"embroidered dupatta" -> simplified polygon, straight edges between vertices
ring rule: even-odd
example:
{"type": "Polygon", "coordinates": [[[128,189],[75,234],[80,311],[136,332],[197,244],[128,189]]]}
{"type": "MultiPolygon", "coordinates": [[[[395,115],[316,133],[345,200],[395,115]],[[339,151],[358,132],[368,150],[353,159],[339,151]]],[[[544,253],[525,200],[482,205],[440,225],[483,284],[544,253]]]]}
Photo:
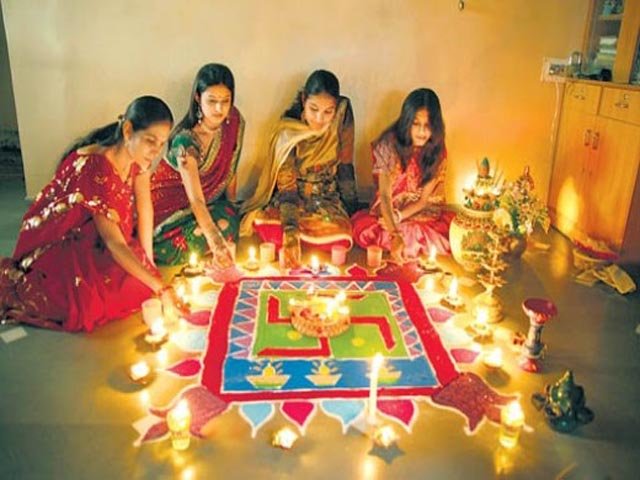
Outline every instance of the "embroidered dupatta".
{"type": "Polygon", "coordinates": [[[301,174],[314,170],[318,170],[343,163],[351,163],[352,157],[353,117],[349,100],[345,97],[341,97],[336,114],[333,120],[325,129],[318,131],[311,130],[305,122],[298,119],[286,117],[280,119],[273,132],[269,145],[269,154],[265,168],[262,172],[254,194],[243,203],[242,212],[247,213],[241,224],[241,236],[251,235],[253,222],[258,211],[269,203],[276,185],[279,171],[289,156],[295,150],[295,154],[298,160],[297,164],[301,174]]]}
{"type": "MultiPolygon", "coordinates": [[[[208,151],[203,154],[198,166],[203,193],[207,203],[214,201],[227,191],[230,196],[235,196],[235,177],[238,161],[241,151],[244,128],[244,120],[235,106],[228,115],[229,122],[223,122],[217,134],[212,141],[208,151]]],[[[179,146],[177,140],[179,136],[191,136],[191,143],[197,143],[191,131],[185,130],[176,136],[166,157],[161,161],[152,177],[151,185],[154,210],[154,224],[156,229],[168,220],[172,221],[176,219],[174,215],[181,215],[183,210],[190,212],[190,204],[181,179],[176,159],[177,155],[176,150],[179,146]]]]}

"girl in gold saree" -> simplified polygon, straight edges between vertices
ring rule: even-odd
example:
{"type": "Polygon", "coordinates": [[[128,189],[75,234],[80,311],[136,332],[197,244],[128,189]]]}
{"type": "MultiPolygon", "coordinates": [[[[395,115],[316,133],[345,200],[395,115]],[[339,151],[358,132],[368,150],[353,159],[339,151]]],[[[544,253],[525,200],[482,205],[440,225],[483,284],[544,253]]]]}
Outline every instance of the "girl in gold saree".
{"type": "MultiPolygon", "coordinates": [[[[351,226],[349,216],[357,203],[353,163],[353,116],[349,100],[340,95],[338,79],[330,71],[316,70],[307,80],[303,90],[277,124],[270,142],[267,165],[261,176],[254,195],[245,202],[241,210],[246,213],[241,226],[241,235],[249,235],[255,230],[261,240],[290,246],[301,243],[323,249],[330,249],[332,245],[341,244],[348,248],[352,246],[351,226]]],[[[299,259],[291,258],[288,266],[295,266],[299,259]]]]}

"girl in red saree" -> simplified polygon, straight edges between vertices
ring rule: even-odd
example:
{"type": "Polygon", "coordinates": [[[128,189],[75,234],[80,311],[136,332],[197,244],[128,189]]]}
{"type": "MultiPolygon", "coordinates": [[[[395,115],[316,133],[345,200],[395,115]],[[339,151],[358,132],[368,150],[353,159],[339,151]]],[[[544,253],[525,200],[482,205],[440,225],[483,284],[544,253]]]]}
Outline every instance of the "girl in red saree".
{"type": "Polygon", "coordinates": [[[448,233],[454,213],[442,211],[441,207],[445,200],[444,189],[446,151],[445,142],[445,129],[438,97],[432,90],[422,88],[411,92],[402,105],[400,117],[372,143],[373,155],[373,173],[378,185],[375,199],[368,211],[359,211],[352,217],[354,240],[361,247],[377,245],[391,252],[393,258],[400,262],[429,252],[432,245],[441,253],[450,253],[448,233]]]}
{"type": "Polygon", "coordinates": [[[152,182],[152,198],[154,209],[154,251],[156,260],[163,264],[179,264],[188,262],[190,253],[198,253],[201,257],[209,251],[213,252],[218,264],[226,267],[232,260],[226,242],[238,242],[239,217],[236,208],[231,202],[235,200],[236,190],[236,173],[244,132],[244,121],[238,110],[233,106],[234,92],[234,79],[232,73],[226,66],[218,64],[207,64],[200,69],[194,81],[189,109],[171,134],[169,152],[154,172],[152,182]]]}
{"type": "MultiPolygon", "coordinates": [[[[292,106],[279,121],[271,138],[267,163],[253,196],[243,204],[243,211],[248,213],[242,221],[241,235],[250,235],[254,228],[261,240],[272,242],[279,246],[284,243],[287,248],[303,243],[328,250],[335,244],[341,244],[351,249],[352,241],[349,214],[357,203],[353,163],[353,116],[349,100],[340,95],[339,81],[334,74],[325,70],[317,70],[310,75],[303,90],[292,106]]],[[[293,268],[299,261],[299,253],[287,257],[286,265],[293,268]]]]}
{"type": "Polygon", "coordinates": [[[24,217],[13,258],[3,260],[0,269],[0,316],[42,327],[70,331],[90,330],[109,321],[124,317],[140,308],[140,303],[154,293],[177,305],[177,298],[171,288],[164,285],[151,259],[152,218],[148,170],[154,158],[158,156],[169,134],[173,120],[170,110],[163,101],[146,95],[133,101],[118,121],[93,131],[67,150],[52,180],[38,195],[24,217]],[[133,235],[137,226],[138,236],[133,235]]]}

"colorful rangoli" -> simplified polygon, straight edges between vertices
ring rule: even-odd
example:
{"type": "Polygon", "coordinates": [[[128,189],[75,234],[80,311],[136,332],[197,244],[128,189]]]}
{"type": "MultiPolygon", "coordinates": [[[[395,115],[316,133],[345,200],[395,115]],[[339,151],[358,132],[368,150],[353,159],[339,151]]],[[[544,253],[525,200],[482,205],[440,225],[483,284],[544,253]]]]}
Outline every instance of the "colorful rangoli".
{"type": "Polygon", "coordinates": [[[425,307],[404,270],[390,268],[371,277],[360,267],[352,267],[347,276],[252,277],[225,284],[212,302],[215,308],[194,313],[187,319],[191,327],[173,340],[184,352],[201,354],[199,358],[190,357],[169,368],[170,372],[181,377],[197,379],[197,383],[183,390],[167,408],[151,410],[152,416],[142,423],[140,442],[163,438],[167,433],[164,415],[180,397],[188,398],[193,415],[192,433],[198,435],[209,420],[236,405],[241,416],[251,425],[253,435],[274,415],[277,408],[303,431],[319,408],[327,415],[340,421],[344,430],[363,417],[369,392],[371,358],[378,352],[386,358],[379,374],[378,413],[399,423],[409,431],[418,414],[417,402],[428,400],[433,404],[458,409],[468,417],[468,430],[473,431],[484,417],[497,420],[497,407],[510,399],[492,392],[477,375],[459,372],[455,365],[474,361],[478,353],[465,347],[464,331],[455,332],[447,322],[452,313],[441,307],[425,307]],[[342,291],[350,312],[351,324],[347,331],[335,337],[312,337],[303,335],[291,326],[289,302],[305,298],[311,288],[315,295],[333,297],[342,291]]]}

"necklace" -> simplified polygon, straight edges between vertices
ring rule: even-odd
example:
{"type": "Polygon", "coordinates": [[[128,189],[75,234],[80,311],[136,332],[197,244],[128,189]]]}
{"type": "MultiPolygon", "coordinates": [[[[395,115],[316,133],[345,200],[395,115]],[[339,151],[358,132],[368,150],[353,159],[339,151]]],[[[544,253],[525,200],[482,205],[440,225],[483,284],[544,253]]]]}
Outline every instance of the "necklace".
{"type": "Polygon", "coordinates": [[[204,120],[200,120],[198,124],[198,125],[203,131],[204,132],[208,134],[212,134],[216,132],[220,127],[209,127],[204,120]]]}

